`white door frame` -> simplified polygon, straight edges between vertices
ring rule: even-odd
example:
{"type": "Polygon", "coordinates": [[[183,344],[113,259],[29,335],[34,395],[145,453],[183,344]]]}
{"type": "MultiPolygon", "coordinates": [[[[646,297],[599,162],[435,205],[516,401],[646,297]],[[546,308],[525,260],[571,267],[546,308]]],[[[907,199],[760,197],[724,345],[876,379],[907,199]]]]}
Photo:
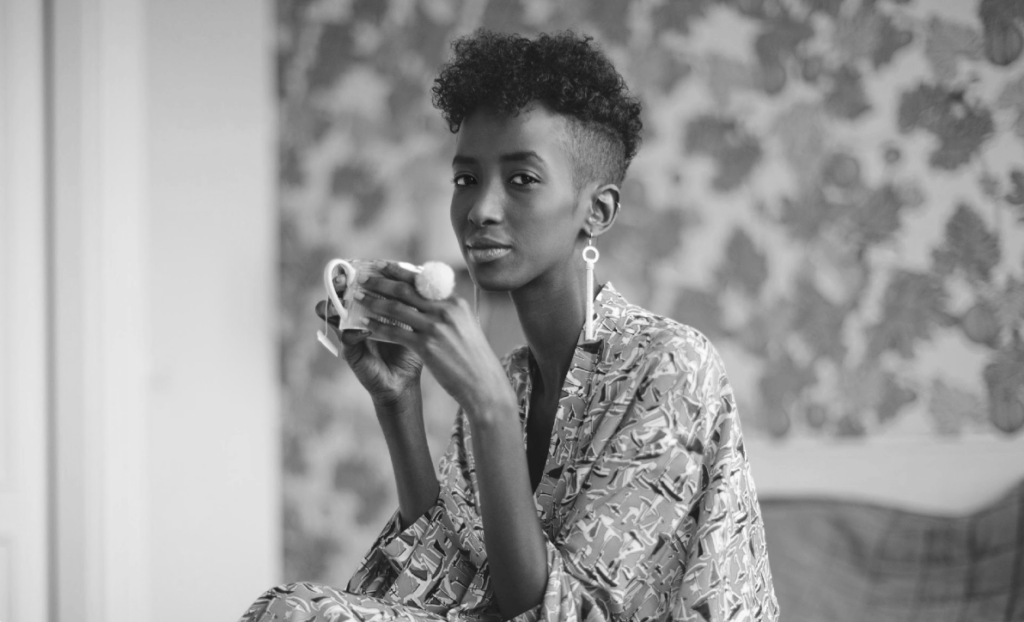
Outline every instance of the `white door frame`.
{"type": "Polygon", "coordinates": [[[41,4],[33,0],[3,0],[0,4],[0,621],[45,622],[49,614],[47,594],[47,493],[46,276],[43,42],[43,15],[41,4]]]}
{"type": "Polygon", "coordinates": [[[56,619],[89,622],[114,622],[149,619],[148,507],[147,430],[148,332],[146,322],[146,247],[145,2],[141,0],[47,0],[51,119],[49,147],[51,151],[51,285],[52,420],[55,432],[55,551],[51,593],[56,595],[56,619]]]}

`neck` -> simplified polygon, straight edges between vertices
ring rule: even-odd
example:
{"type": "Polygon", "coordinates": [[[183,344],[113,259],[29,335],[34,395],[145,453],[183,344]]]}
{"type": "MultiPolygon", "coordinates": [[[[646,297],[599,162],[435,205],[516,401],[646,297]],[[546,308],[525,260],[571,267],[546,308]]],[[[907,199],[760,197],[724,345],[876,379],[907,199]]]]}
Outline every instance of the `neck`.
{"type": "Polygon", "coordinates": [[[567,278],[556,282],[542,277],[512,293],[512,297],[527,344],[538,366],[542,391],[559,390],[568,371],[586,317],[586,278],[584,269],[567,271],[567,278]]]}

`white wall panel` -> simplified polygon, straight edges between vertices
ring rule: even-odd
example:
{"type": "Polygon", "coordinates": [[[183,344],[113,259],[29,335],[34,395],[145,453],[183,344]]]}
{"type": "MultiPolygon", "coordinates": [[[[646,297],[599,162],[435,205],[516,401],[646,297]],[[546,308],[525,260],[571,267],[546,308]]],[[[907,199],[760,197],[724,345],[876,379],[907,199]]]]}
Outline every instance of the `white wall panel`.
{"type": "Polygon", "coordinates": [[[273,4],[264,0],[152,1],[148,5],[148,154],[151,204],[149,233],[151,294],[154,379],[149,456],[153,487],[151,530],[153,540],[154,622],[236,619],[260,593],[280,580],[280,512],[277,349],[277,213],[274,200],[275,154],[273,75],[273,4]]]}

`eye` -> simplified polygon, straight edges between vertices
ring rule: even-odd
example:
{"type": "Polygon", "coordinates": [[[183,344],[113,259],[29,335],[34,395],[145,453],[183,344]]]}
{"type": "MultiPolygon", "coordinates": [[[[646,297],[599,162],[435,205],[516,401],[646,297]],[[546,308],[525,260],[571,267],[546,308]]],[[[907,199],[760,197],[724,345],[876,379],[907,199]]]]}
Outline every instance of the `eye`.
{"type": "Polygon", "coordinates": [[[510,177],[509,181],[514,185],[519,186],[527,186],[538,183],[540,181],[535,177],[525,173],[518,173],[510,177]]]}
{"type": "Polygon", "coordinates": [[[457,174],[453,177],[452,182],[455,186],[460,187],[465,187],[471,185],[475,183],[475,179],[471,175],[464,173],[460,173],[462,174],[457,174]]]}

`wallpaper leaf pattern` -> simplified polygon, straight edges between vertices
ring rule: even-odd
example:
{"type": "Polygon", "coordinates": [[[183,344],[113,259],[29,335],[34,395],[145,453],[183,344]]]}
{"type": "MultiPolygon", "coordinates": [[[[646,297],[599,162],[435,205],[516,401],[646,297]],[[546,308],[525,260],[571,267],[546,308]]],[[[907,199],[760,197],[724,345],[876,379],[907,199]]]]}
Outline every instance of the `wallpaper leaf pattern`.
{"type": "MultiPolygon", "coordinates": [[[[286,577],[343,584],[395,505],[389,462],[368,398],[343,364],[323,353],[313,337],[321,268],[332,256],[461,261],[448,222],[452,137],[428,99],[431,82],[453,38],[481,26],[530,33],[571,28],[594,35],[645,103],[643,146],[622,189],[623,211],[613,230],[596,241],[603,254],[597,272],[633,301],[699,329],[710,337],[725,359],[748,436],[834,438],[1020,436],[1024,419],[1024,4],[1017,0],[727,0],[589,2],[572,0],[277,0],[281,262],[281,366],[285,395],[284,439],[286,577]]],[[[436,456],[449,434],[456,406],[428,377],[424,387],[428,433],[436,456]]],[[[505,351],[516,340],[514,327],[487,325],[505,351]]],[[[509,318],[502,297],[488,297],[490,317],[509,318]]],[[[470,294],[463,272],[459,291],[470,294]]]]}

